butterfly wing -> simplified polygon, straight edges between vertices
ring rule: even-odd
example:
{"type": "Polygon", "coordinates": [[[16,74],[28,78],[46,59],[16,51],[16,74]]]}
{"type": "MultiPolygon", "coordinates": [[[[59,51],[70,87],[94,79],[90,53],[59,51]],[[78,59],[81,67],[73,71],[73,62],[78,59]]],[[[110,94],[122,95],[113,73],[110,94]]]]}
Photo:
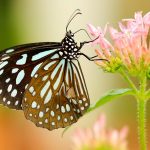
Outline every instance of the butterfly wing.
{"type": "Polygon", "coordinates": [[[66,59],[56,60],[52,58],[45,61],[44,63],[37,72],[38,76],[37,79],[34,75],[25,93],[23,100],[23,110],[26,118],[32,121],[36,126],[46,128],[50,130],[57,129],[55,128],[65,127],[70,125],[78,120],[80,116],[82,116],[85,111],[89,106],[89,98],[87,90],[81,68],[78,61],[77,67],[73,62],[66,59]]]}
{"type": "Polygon", "coordinates": [[[26,88],[31,79],[38,69],[42,64],[45,60],[47,58],[57,51],[61,46],[61,44],[59,43],[41,42],[43,43],[35,43],[22,45],[15,47],[10,48],[5,50],[0,53],[0,103],[1,103],[10,108],[18,109],[22,109],[21,107],[22,103],[22,99],[26,88]]]}

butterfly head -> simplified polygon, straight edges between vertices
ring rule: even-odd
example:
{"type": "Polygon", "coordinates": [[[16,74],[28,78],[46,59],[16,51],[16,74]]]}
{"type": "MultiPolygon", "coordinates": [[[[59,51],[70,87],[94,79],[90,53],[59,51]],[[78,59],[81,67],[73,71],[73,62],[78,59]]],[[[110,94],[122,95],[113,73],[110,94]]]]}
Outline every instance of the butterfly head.
{"type": "Polygon", "coordinates": [[[61,43],[62,45],[63,52],[62,50],[62,52],[64,57],[70,59],[77,59],[79,57],[79,53],[81,52],[79,52],[82,46],[81,47],[81,42],[79,46],[78,46],[76,41],[75,43],[74,36],[79,30],[73,33],[70,29],[69,31],[68,28],[73,19],[78,15],[82,14],[79,9],[78,9],[74,11],[69,20],[66,27],[66,34],[64,38],[61,43]]]}
{"type": "Polygon", "coordinates": [[[74,37],[74,33],[70,32],[72,31],[71,30],[67,31],[66,36],[66,37],[71,38],[73,39],[74,37]]]}

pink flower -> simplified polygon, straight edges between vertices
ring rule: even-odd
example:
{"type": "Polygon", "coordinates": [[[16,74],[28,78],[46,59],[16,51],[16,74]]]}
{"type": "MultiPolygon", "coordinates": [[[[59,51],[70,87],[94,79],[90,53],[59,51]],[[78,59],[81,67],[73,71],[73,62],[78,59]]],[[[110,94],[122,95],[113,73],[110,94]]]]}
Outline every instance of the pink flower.
{"type": "MultiPolygon", "coordinates": [[[[105,29],[103,33],[102,30],[99,30],[92,26],[93,25],[88,26],[91,35],[99,35],[99,39],[95,42],[100,46],[101,49],[96,50],[96,54],[97,54],[99,58],[107,59],[110,62],[104,61],[96,61],[96,65],[97,64],[102,67],[105,71],[112,72],[118,71],[122,68],[126,68],[126,69],[130,74],[134,75],[138,75],[140,71],[144,69],[146,70],[150,65],[150,50],[149,46],[150,42],[150,31],[150,12],[149,12],[144,16],[142,16],[142,12],[136,12],[133,19],[123,19],[122,22],[119,22],[119,27],[120,31],[112,27],[109,27],[109,32],[105,29]],[[110,35],[112,40],[112,44],[105,38],[106,30],[110,35]],[[91,30],[94,29],[96,30],[91,30]]],[[[101,29],[100,26],[99,29],[101,29]]]]}
{"type": "Polygon", "coordinates": [[[91,35],[95,37],[96,39],[98,36],[98,39],[97,39],[92,43],[96,44],[100,43],[101,44],[101,48],[104,49],[108,49],[112,46],[111,45],[104,37],[107,30],[107,24],[104,29],[103,31],[102,28],[98,27],[96,29],[93,25],[89,24],[88,25],[88,29],[91,35]]]}
{"type": "Polygon", "coordinates": [[[82,130],[84,129],[79,129],[74,133],[73,137],[73,141],[75,145],[75,150],[85,150],[83,149],[91,150],[95,150],[97,149],[102,150],[105,148],[107,148],[109,150],[127,150],[127,143],[126,139],[128,131],[127,127],[122,128],[120,131],[116,130],[110,130],[106,129],[106,119],[105,115],[101,115],[98,119],[94,124],[92,128],[90,130],[89,128],[82,130]]]}
{"type": "Polygon", "coordinates": [[[146,25],[150,25],[150,12],[149,12],[143,17],[144,23],[146,25]]]}

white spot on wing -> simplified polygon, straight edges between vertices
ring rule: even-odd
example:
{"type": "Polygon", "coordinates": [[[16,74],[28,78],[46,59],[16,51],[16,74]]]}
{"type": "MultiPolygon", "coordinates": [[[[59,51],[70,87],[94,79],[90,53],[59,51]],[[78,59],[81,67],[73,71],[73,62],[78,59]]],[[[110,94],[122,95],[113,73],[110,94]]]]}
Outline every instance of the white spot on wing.
{"type": "Polygon", "coordinates": [[[9,93],[12,89],[12,84],[10,84],[7,89],[7,90],[9,93]]]}
{"type": "Polygon", "coordinates": [[[84,107],[81,107],[81,110],[84,110],[84,107]]]}
{"type": "Polygon", "coordinates": [[[10,53],[14,51],[14,49],[10,49],[6,51],[6,53],[10,53]]]}
{"type": "Polygon", "coordinates": [[[83,101],[86,101],[86,98],[84,96],[83,101]]]}
{"type": "Polygon", "coordinates": [[[46,81],[48,77],[48,75],[45,75],[42,79],[42,81],[46,81]]]}
{"type": "Polygon", "coordinates": [[[79,103],[82,104],[82,100],[79,100],[79,103]]]}
{"type": "Polygon", "coordinates": [[[31,94],[34,90],[34,87],[32,85],[29,89],[29,91],[31,94]]]}
{"type": "Polygon", "coordinates": [[[69,113],[70,110],[70,108],[69,104],[66,104],[66,109],[69,113]]]}
{"type": "Polygon", "coordinates": [[[77,105],[77,101],[74,99],[72,99],[72,102],[76,105],[77,105]]]}
{"type": "Polygon", "coordinates": [[[1,70],[0,71],[0,75],[2,75],[4,71],[3,69],[1,70]]]}
{"type": "Polygon", "coordinates": [[[60,57],[58,56],[60,55],[56,54],[52,56],[51,59],[56,59],[60,57]]]}
{"type": "Polygon", "coordinates": [[[19,84],[23,79],[25,75],[25,74],[24,70],[21,70],[18,74],[16,80],[16,84],[19,84]]]}
{"type": "Polygon", "coordinates": [[[60,120],[61,118],[58,114],[57,120],[60,120]]]}
{"type": "Polygon", "coordinates": [[[50,85],[50,81],[49,81],[47,82],[46,82],[45,86],[43,88],[40,93],[41,98],[43,98],[43,97],[48,89],[50,85]]]}
{"type": "Polygon", "coordinates": [[[41,110],[39,113],[39,117],[41,118],[45,115],[44,114],[41,110]]]}
{"type": "Polygon", "coordinates": [[[60,108],[59,107],[58,103],[56,106],[56,109],[60,108]]]}
{"type": "Polygon", "coordinates": [[[8,61],[5,61],[0,64],[0,69],[1,69],[8,64],[8,61]]]}
{"type": "Polygon", "coordinates": [[[55,122],[50,123],[54,126],[55,124],[55,122]]]}
{"type": "Polygon", "coordinates": [[[16,101],[15,104],[17,106],[19,102],[20,101],[16,101]]]}
{"type": "Polygon", "coordinates": [[[33,61],[38,60],[56,51],[56,49],[52,50],[50,50],[43,52],[41,52],[33,56],[31,60],[33,61]]]}
{"type": "Polygon", "coordinates": [[[11,94],[12,97],[15,97],[17,95],[17,91],[18,90],[14,89],[11,94]]]}
{"type": "Polygon", "coordinates": [[[45,123],[48,123],[48,119],[45,119],[45,123]]]}
{"type": "Polygon", "coordinates": [[[33,70],[31,74],[31,77],[33,77],[42,64],[41,62],[40,64],[36,65],[33,70]]]}
{"type": "Polygon", "coordinates": [[[52,93],[52,91],[50,90],[47,95],[44,101],[44,104],[48,103],[51,99],[52,93]]]}
{"type": "Polygon", "coordinates": [[[3,102],[7,101],[6,100],[5,96],[4,98],[3,96],[3,102]]]}
{"type": "Polygon", "coordinates": [[[32,117],[32,114],[30,112],[29,116],[32,117]]]}
{"type": "Polygon", "coordinates": [[[42,125],[43,124],[40,120],[39,124],[42,125]]]}
{"type": "Polygon", "coordinates": [[[67,122],[67,118],[64,118],[64,122],[67,122]]]}
{"type": "Polygon", "coordinates": [[[73,116],[70,116],[70,120],[73,120],[73,116]]]}
{"type": "Polygon", "coordinates": [[[29,84],[26,84],[25,89],[27,89],[28,85],[29,84]]]}
{"type": "Polygon", "coordinates": [[[62,57],[63,53],[61,50],[59,53],[62,57]]]}
{"type": "Polygon", "coordinates": [[[51,116],[54,117],[55,115],[54,111],[51,111],[51,116]]]}
{"type": "Polygon", "coordinates": [[[34,101],[33,101],[31,106],[32,108],[36,108],[37,107],[37,103],[34,101]]]}
{"type": "Polygon", "coordinates": [[[13,70],[12,68],[12,73],[16,73],[19,69],[18,68],[14,68],[13,70]]]}
{"type": "Polygon", "coordinates": [[[34,77],[37,78],[38,77],[38,73],[37,75],[36,73],[34,77]]]}
{"type": "Polygon", "coordinates": [[[27,58],[27,54],[22,54],[21,56],[23,57],[17,61],[16,64],[19,65],[24,65],[26,62],[27,58]]]}
{"type": "Polygon", "coordinates": [[[65,113],[65,107],[63,106],[61,106],[61,112],[64,113],[65,113]]]}
{"type": "Polygon", "coordinates": [[[37,108],[38,110],[40,107],[40,105],[38,105],[37,108]]]}
{"type": "Polygon", "coordinates": [[[46,112],[50,111],[49,110],[49,108],[46,108],[46,112]]]}
{"type": "Polygon", "coordinates": [[[5,81],[7,84],[10,80],[10,78],[7,78],[5,81]]]}
{"type": "Polygon", "coordinates": [[[88,105],[88,103],[85,103],[86,108],[88,105]]]}
{"type": "Polygon", "coordinates": [[[44,70],[48,70],[53,64],[55,64],[56,61],[53,61],[49,63],[45,66],[44,65],[44,70]]]}
{"type": "Polygon", "coordinates": [[[7,101],[7,103],[9,106],[11,102],[9,101],[7,101]]]}
{"type": "Polygon", "coordinates": [[[1,59],[2,61],[6,60],[10,58],[9,56],[6,56],[1,59]]]}
{"type": "Polygon", "coordinates": [[[34,97],[36,94],[35,90],[32,94],[34,97]]]}

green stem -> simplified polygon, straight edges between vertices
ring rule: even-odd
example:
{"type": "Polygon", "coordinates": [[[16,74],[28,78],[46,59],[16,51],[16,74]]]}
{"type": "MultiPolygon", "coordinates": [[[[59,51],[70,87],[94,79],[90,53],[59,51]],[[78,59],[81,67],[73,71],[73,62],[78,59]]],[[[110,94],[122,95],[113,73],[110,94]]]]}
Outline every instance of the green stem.
{"type": "Polygon", "coordinates": [[[140,90],[141,94],[145,94],[145,92],[147,84],[145,83],[147,83],[147,79],[145,73],[143,76],[145,77],[141,77],[140,88],[140,90]]]}
{"type": "Polygon", "coordinates": [[[140,88],[139,92],[137,96],[138,110],[137,109],[138,113],[138,130],[139,138],[140,150],[147,150],[146,141],[146,110],[147,94],[146,89],[147,83],[147,79],[145,74],[144,73],[142,77],[141,75],[140,82],[140,88]]]}
{"type": "Polygon", "coordinates": [[[120,70],[120,72],[121,74],[128,83],[132,89],[133,89],[135,93],[135,97],[137,98],[138,107],[137,109],[138,115],[137,113],[138,117],[138,132],[139,138],[140,150],[147,150],[146,141],[146,130],[145,132],[146,126],[146,108],[147,96],[148,94],[146,90],[147,83],[147,79],[145,73],[142,74],[140,78],[140,86],[139,91],[136,87],[132,81],[128,76],[124,70],[120,70]]]}
{"type": "Polygon", "coordinates": [[[136,94],[138,91],[136,87],[132,81],[131,79],[130,81],[130,79],[126,73],[122,70],[120,72],[121,74],[124,78],[129,84],[132,89],[133,89],[136,94]]]}
{"type": "Polygon", "coordinates": [[[146,118],[145,120],[146,116],[146,103],[145,99],[138,99],[137,103],[138,101],[138,132],[139,138],[140,150],[147,150],[146,143],[146,130],[145,132],[146,126],[146,118]]]}

